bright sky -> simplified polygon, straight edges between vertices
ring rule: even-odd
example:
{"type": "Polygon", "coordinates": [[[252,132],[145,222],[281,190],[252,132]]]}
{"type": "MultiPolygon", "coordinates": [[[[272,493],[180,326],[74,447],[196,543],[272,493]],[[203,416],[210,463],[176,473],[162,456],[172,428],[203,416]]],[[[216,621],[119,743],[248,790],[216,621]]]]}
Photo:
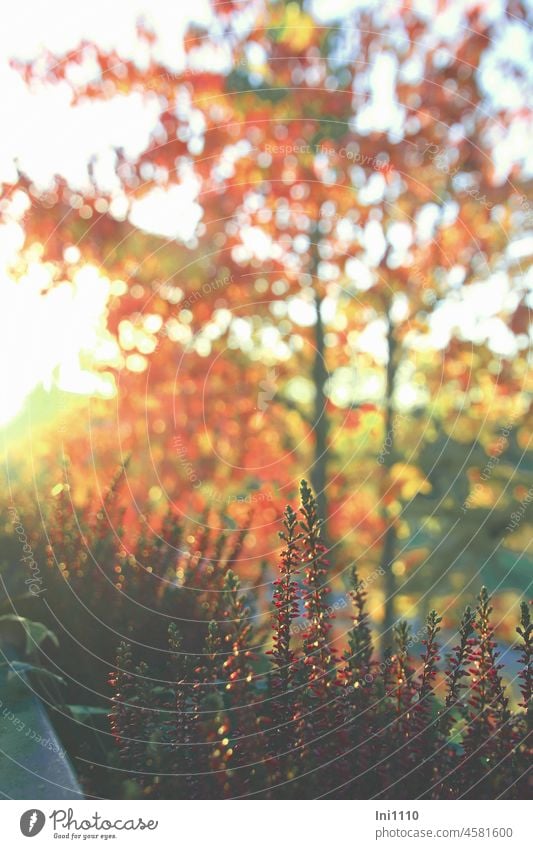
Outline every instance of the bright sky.
{"type": "MultiPolygon", "coordinates": [[[[0,183],[15,180],[14,160],[43,187],[56,172],[81,188],[86,182],[88,160],[93,158],[99,182],[111,190],[119,188],[114,171],[113,147],[120,145],[133,157],[145,147],[156,119],[156,107],[135,94],[71,108],[71,95],[68,85],[42,86],[29,91],[17,73],[9,67],[9,58],[31,59],[44,47],[60,54],[78,45],[81,38],[135,59],[141,65],[145,60],[136,37],[135,24],[141,14],[152,23],[158,35],[157,49],[160,60],[175,71],[182,67],[181,36],[192,4],[162,0],[100,0],[74,5],[71,0],[18,0],[5,15],[0,33],[0,83],[4,132],[0,140],[0,183]]],[[[20,198],[13,198],[11,223],[0,227],[0,310],[11,317],[6,330],[0,334],[0,399],[0,426],[20,410],[27,395],[39,382],[49,386],[53,377],[63,389],[79,392],[95,392],[108,396],[112,390],[110,383],[87,368],[87,356],[101,362],[112,362],[118,354],[105,330],[102,317],[111,284],[90,266],[80,271],[72,288],[66,284],[47,291],[51,277],[37,256],[24,277],[15,283],[7,271],[23,241],[24,234],[18,222],[25,208],[20,198]]],[[[435,322],[435,340],[444,345],[454,324],[472,339],[490,337],[496,353],[511,354],[514,341],[502,322],[494,315],[511,295],[504,274],[487,281],[482,291],[469,291],[468,311],[460,303],[448,305],[435,322]]],[[[156,190],[133,208],[133,223],[169,238],[192,236],[201,211],[195,201],[196,186],[192,180],[168,191],[156,190]]],[[[372,76],[375,96],[359,119],[365,124],[376,123],[393,130],[396,110],[391,98],[394,69],[386,56],[372,76]]],[[[326,15],[338,15],[356,4],[351,0],[317,0],[315,7],[326,15]]],[[[502,50],[527,55],[522,31],[507,34],[502,50]]],[[[507,161],[525,150],[523,130],[518,126],[510,138],[507,161]]],[[[385,330],[378,324],[365,335],[367,347],[379,354],[385,330]]],[[[308,321],[308,304],[290,304],[291,318],[305,326],[308,321]]],[[[247,248],[259,255],[265,250],[264,234],[249,233],[247,248]]],[[[368,232],[368,254],[379,252],[383,234],[368,232]]],[[[208,0],[195,0],[194,11],[197,20],[207,19],[208,0]]],[[[499,1],[489,4],[490,15],[498,13],[499,1]]],[[[505,99],[515,97],[512,88],[506,87],[505,99]]],[[[447,26],[453,31],[453,9],[447,26]]],[[[531,251],[531,241],[522,248],[526,254],[531,251]]],[[[492,81],[490,62],[486,80],[492,81]]],[[[498,101],[498,85],[491,85],[498,101]]]]}
{"type": "MultiPolygon", "coordinates": [[[[99,182],[112,189],[116,186],[113,147],[123,145],[128,155],[135,156],[146,146],[158,112],[136,95],[71,108],[71,93],[67,85],[42,87],[30,92],[18,74],[8,66],[10,58],[33,59],[43,47],[60,54],[78,45],[81,38],[98,43],[103,48],[116,48],[123,54],[143,61],[134,27],[140,15],[148,16],[159,34],[157,50],[162,61],[176,71],[181,65],[180,37],[188,15],[187,4],[153,0],[114,0],[113,4],[99,0],[74,6],[67,0],[53,0],[45,5],[39,0],[22,0],[12,6],[0,29],[0,84],[4,132],[0,139],[0,183],[16,180],[15,161],[38,183],[45,185],[54,174],[60,174],[80,189],[87,181],[87,161],[95,159],[99,182]]],[[[87,368],[90,360],[112,363],[118,354],[104,327],[103,313],[109,294],[109,282],[92,267],[81,269],[72,286],[65,284],[47,291],[51,277],[37,256],[26,274],[15,282],[6,269],[15,261],[25,235],[18,221],[25,208],[20,198],[13,198],[11,223],[0,227],[0,314],[11,317],[0,335],[0,426],[20,411],[27,396],[39,384],[50,386],[53,379],[63,390],[107,396],[113,391],[109,381],[87,368]]],[[[194,185],[173,188],[168,197],[155,194],[135,209],[132,217],[137,226],[151,227],[168,238],[176,237],[175,221],[187,222],[181,236],[190,237],[199,218],[194,185]]],[[[200,20],[208,8],[205,0],[196,0],[195,13],[200,20]]]]}

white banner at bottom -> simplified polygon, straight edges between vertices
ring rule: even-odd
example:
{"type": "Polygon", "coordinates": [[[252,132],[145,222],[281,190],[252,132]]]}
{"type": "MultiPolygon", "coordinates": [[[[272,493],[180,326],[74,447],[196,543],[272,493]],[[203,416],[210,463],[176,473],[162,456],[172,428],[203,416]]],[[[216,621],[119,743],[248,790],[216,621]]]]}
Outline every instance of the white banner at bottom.
{"type": "Polygon", "coordinates": [[[1,802],[2,844],[6,847],[28,846],[28,840],[35,838],[34,848],[77,844],[82,845],[128,847],[178,847],[229,849],[325,849],[334,845],[344,849],[367,849],[372,846],[417,849],[428,847],[490,847],[531,849],[531,803],[523,801],[401,801],[388,802],[358,800],[350,801],[170,801],[110,801],[88,800],[68,802],[62,801],[6,801],[1,802]]]}

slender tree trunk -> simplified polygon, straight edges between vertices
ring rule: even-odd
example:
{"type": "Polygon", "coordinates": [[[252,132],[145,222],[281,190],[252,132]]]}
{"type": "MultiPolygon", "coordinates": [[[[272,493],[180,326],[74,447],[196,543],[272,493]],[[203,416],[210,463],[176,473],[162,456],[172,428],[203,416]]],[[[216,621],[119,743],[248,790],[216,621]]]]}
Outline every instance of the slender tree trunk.
{"type": "Polygon", "coordinates": [[[397,367],[396,356],[397,343],[395,338],[392,320],[389,312],[387,337],[388,357],[386,376],[385,403],[384,452],[380,507],[380,514],[384,521],[389,523],[386,530],[384,538],[380,564],[385,573],[384,583],[385,599],[385,605],[383,631],[383,643],[384,647],[392,645],[392,629],[396,621],[395,612],[396,579],[392,570],[395,558],[397,537],[396,523],[392,522],[383,502],[383,496],[390,485],[390,471],[395,459],[395,437],[393,399],[397,367]]]}
{"type": "Polygon", "coordinates": [[[388,647],[392,645],[393,639],[393,627],[396,621],[395,614],[395,604],[396,582],[392,568],[394,561],[396,546],[396,529],[394,524],[389,524],[385,533],[380,566],[385,572],[384,581],[385,603],[385,608],[383,628],[383,647],[388,647]]]}
{"type": "Polygon", "coordinates": [[[329,547],[329,541],[327,523],[327,512],[328,508],[327,499],[328,471],[328,440],[330,424],[326,410],[326,402],[325,387],[328,376],[325,360],[324,330],[321,313],[321,299],[315,292],[316,321],[315,328],[315,355],[312,372],[312,377],[315,388],[315,397],[312,421],[315,441],[314,448],[314,459],[311,471],[311,484],[316,496],[318,512],[323,522],[322,535],[325,544],[329,547]]]}
{"type": "MultiPolygon", "coordinates": [[[[315,389],[315,397],[312,415],[312,427],[314,434],[314,456],[310,476],[317,503],[318,514],[322,521],[322,539],[327,548],[331,549],[328,530],[328,500],[327,495],[329,450],[328,441],[330,424],[326,408],[326,399],[325,388],[328,377],[325,359],[325,353],[324,328],[321,311],[322,299],[316,287],[314,291],[316,322],[314,327],[315,345],[315,353],[312,371],[312,378],[315,389]]],[[[311,237],[310,256],[310,272],[313,279],[317,276],[320,259],[319,248],[320,233],[317,222],[311,237]]]]}

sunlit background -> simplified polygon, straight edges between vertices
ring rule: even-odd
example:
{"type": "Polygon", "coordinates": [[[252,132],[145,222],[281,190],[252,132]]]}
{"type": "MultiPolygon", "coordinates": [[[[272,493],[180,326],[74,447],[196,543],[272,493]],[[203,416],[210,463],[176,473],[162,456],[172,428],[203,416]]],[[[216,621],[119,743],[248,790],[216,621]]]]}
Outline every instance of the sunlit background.
{"type": "MultiPolygon", "coordinates": [[[[135,226],[171,240],[190,241],[203,212],[197,201],[198,187],[192,175],[170,189],[155,189],[129,206],[115,171],[117,146],[132,158],[145,149],[158,117],[157,105],[138,94],[114,95],[104,102],[73,103],[72,89],[65,82],[53,85],[33,83],[29,88],[9,61],[35,59],[43,50],[62,55],[85,39],[104,49],[116,49],[143,69],[149,59],[136,35],[136,22],[144,17],[158,34],[154,53],[171,72],[182,70],[184,59],[181,38],[190,13],[189,5],[158,0],[149,4],[130,0],[110,4],[100,0],[76,8],[74,15],[71,3],[22,0],[11,9],[0,30],[0,78],[4,128],[0,140],[0,183],[15,183],[17,166],[44,190],[56,174],[68,180],[73,189],[88,187],[88,167],[102,190],[113,192],[110,213],[121,221],[126,215],[135,226]]],[[[23,191],[16,190],[2,200],[7,222],[0,226],[0,310],[4,319],[1,335],[0,424],[9,423],[23,408],[26,399],[37,386],[47,391],[54,385],[67,392],[111,398],[115,390],[113,375],[105,371],[106,364],[115,367],[121,362],[119,345],[106,328],[106,305],[112,292],[120,293],[123,281],[109,280],[100,268],[82,263],[69,283],[51,285],[55,269],[41,260],[35,244],[32,257],[22,265],[17,261],[25,239],[23,217],[29,202],[23,191]]],[[[518,298],[504,270],[467,289],[460,290],[461,269],[457,267],[457,299],[450,298],[432,314],[428,347],[442,348],[449,342],[451,330],[458,328],[462,337],[479,343],[487,340],[496,355],[512,356],[518,345],[527,346],[527,336],[517,341],[500,316],[515,309],[518,298]]],[[[480,72],[494,105],[516,105],[517,118],[503,141],[495,138],[494,155],[496,178],[505,180],[514,160],[519,160],[526,173],[533,173],[533,152],[527,142],[527,118],[520,119],[522,89],[507,80],[504,87],[497,69],[511,57],[515,66],[528,76],[528,40],[524,27],[510,22],[480,72]]],[[[360,126],[393,131],[399,110],[393,99],[395,62],[385,54],[375,63],[371,81],[373,97],[359,118],[360,126]]],[[[378,318],[359,336],[358,347],[383,358],[385,324],[378,318]]],[[[340,18],[357,4],[346,0],[317,2],[313,5],[319,20],[340,18]]],[[[464,4],[454,3],[440,16],[434,33],[452,39],[464,4]]],[[[258,229],[242,233],[245,246],[260,258],[269,255],[269,239],[258,229]]],[[[289,304],[290,318],[303,327],[314,321],[312,307],[296,298],[289,304]]],[[[508,258],[516,264],[533,253],[533,236],[508,244],[508,258]]],[[[377,225],[365,231],[366,258],[371,262],[382,249],[383,235],[377,225]]],[[[351,273],[362,291],[370,280],[364,259],[352,261],[351,273]]],[[[395,246],[401,256],[409,249],[411,233],[398,224],[395,246]]],[[[204,57],[206,67],[227,68],[228,58],[222,49],[219,54],[204,57]]],[[[340,371],[331,390],[340,401],[349,394],[340,371]]],[[[76,245],[66,245],[63,256],[68,263],[79,264],[80,254],[76,245]]],[[[195,21],[209,20],[208,2],[195,3],[195,21]]],[[[97,65],[87,61],[72,74],[98,75],[97,65]]],[[[486,16],[500,14],[500,4],[487,3],[486,16]]],[[[132,357],[122,363],[135,371],[140,362],[132,357]]],[[[431,16],[430,4],[424,0],[415,5],[431,16]]],[[[532,270],[528,270],[524,283],[531,288],[532,270]]],[[[427,209],[427,229],[431,232],[431,209],[427,209]]],[[[405,387],[405,403],[410,404],[409,388],[405,387]]],[[[245,326],[236,325],[235,332],[245,332],[245,326]]],[[[396,308],[401,313],[401,297],[396,308]]]]}
{"type": "MultiPolygon", "coordinates": [[[[5,495],[0,522],[0,581],[6,590],[5,605],[56,630],[72,699],[91,702],[107,718],[107,678],[119,638],[137,640],[155,654],[168,655],[168,620],[180,621],[187,652],[202,653],[207,622],[228,623],[228,583],[238,574],[254,628],[253,644],[270,645],[282,522],[315,492],[316,525],[328,551],[324,585],[337,613],[325,630],[341,661],[353,621],[351,587],[363,581],[376,654],[390,647],[398,620],[406,621],[419,642],[431,609],[442,615],[442,656],[454,644],[463,607],[489,586],[499,647],[512,679],[517,668],[515,629],[533,568],[533,482],[530,348],[533,299],[533,165],[529,31],[513,3],[376,0],[243,0],[197,3],[130,0],[84,4],[19,0],[0,30],[0,79],[3,125],[0,141],[0,436],[5,495]],[[29,595],[13,510],[46,580],[46,604],[29,595]]],[[[300,540],[300,598],[294,610],[296,654],[305,656],[305,621],[323,620],[303,604],[315,558],[300,540]]],[[[260,657],[261,675],[271,660],[260,657]]],[[[517,680],[509,688],[516,704],[517,680]]]]}

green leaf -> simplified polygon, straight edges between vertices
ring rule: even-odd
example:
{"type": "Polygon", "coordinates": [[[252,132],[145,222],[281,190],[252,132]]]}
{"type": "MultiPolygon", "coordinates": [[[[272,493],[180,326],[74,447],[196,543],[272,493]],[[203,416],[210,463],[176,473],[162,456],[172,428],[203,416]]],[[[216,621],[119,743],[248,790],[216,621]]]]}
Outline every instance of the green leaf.
{"type": "Polygon", "coordinates": [[[70,704],[66,706],[75,719],[81,721],[85,721],[95,716],[107,716],[109,713],[109,709],[92,705],[76,705],[70,704]]]}
{"type": "Polygon", "coordinates": [[[32,657],[35,651],[46,639],[50,639],[56,647],[59,647],[59,642],[57,636],[45,625],[14,614],[0,616],[0,638],[13,642],[14,635],[19,646],[23,651],[25,657],[32,657]]]}
{"type": "Polygon", "coordinates": [[[64,679],[44,668],[29,663],[17,661],[1,664],[1,666],[8,668],[7,679],[7,686],[12,695],[19,695],[23,693],[27,694],[28,684],[26,680],[26,676],[31,675],[32,683],[38,686],[41,683],[51,683],[60,684],[66,686],[64,679]]]}

